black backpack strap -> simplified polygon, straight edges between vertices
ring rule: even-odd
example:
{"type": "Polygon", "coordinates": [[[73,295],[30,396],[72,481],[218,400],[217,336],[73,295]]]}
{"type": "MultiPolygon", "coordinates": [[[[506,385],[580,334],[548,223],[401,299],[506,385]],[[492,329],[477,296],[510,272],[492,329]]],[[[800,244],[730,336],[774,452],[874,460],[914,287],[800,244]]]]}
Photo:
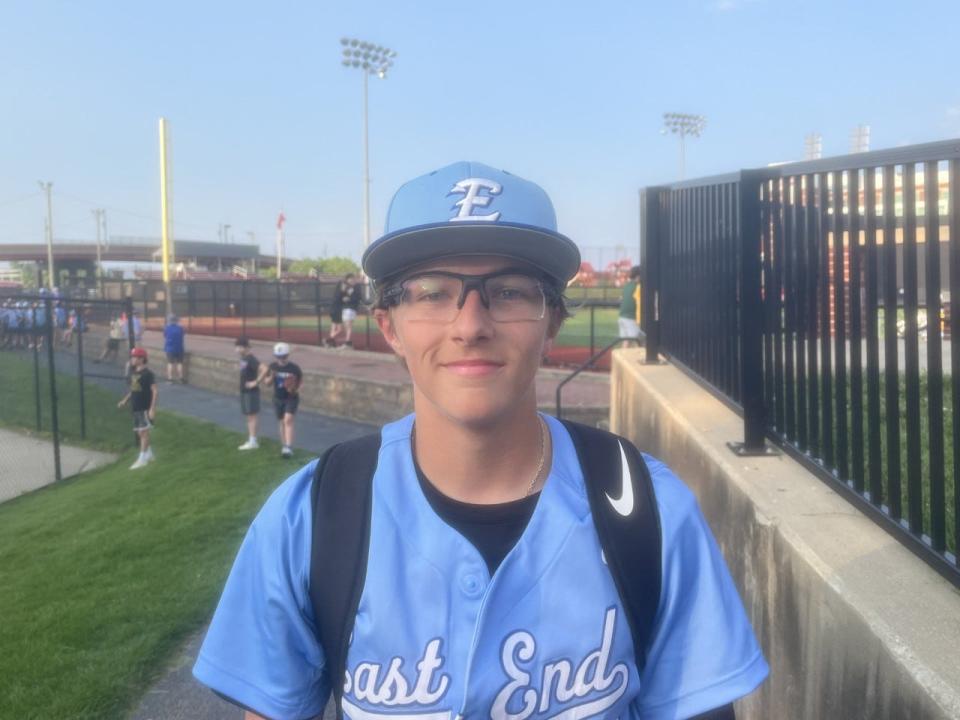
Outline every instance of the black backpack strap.
{"type": "Polygon", "coordinates": [[[336,704],[338,718],[342,717],[341,703],[348,648],[365,579],[369,544],[372,498],[372,480],[377,464],[381,439],[380,432],[331,446],[321,457],[317,465],[311,491],[313,518],[309,593],[319,638],[329,670],[328,674],[336,704]]]}
{"type": "Polygon", "coordinates": [[[634,645],[638,671],[643,671],[661,594],[662,570],[662,544],[660,520],[650,472],[640,452],[628,440],[589,426],[562,420],[574,443],[583,473],[593,518],[605,558],[625,609],[634,645]],[[623,472],[623,459],[628,472],[623,472]]]}

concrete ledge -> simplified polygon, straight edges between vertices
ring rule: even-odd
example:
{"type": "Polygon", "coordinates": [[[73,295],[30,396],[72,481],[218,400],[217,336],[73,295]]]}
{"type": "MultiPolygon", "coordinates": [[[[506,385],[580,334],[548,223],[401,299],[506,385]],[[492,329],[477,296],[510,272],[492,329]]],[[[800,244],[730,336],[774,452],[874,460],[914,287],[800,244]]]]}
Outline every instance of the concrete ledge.
{"type": "MultiPolygon", "coordinates": [[[[382,424],[396,419],[412,411],[412,388],[410,384],[333,374],[304,369],[304,380],[301,392],[301,408],[330,415],[373,424],[382,424]]],[[[190,353],[186,359],[188,365],[186,369],[190,384],[209,390],[230,394],[238,394],[237,363],[234,359],[229,360],[190,353]]],[[[262,392],[263,399],[269,402],[269,392],[262,392]]]]}
{"type": "MultiPolygon", "coordinates": [[[[345,353],[312,346],[294,346],[294,358],[305,373],[300,405],[303,409],[361,422],[379,425],[406,415],[413,410],[412,384],[394,356],[376,352],[350,351],[345,353]],[[317,368],[332,366],[330,371],[317,368]]],[[[237,363],[231,338],[206,338],[188,339],[188,347],[200,345],[204,350],[187,352],[184,357],[185,374],[190,385],[225,394],[238,394],[237,363]]],[[[609,375],[583,372],[567,388],[562,412],[565,418],[600,427],[607,427],[609,415],[608,395],[609,375]]],[[[541,368],[538,373],[538,396],[541,411],[555,413],[554,388],[569,375],[569,370],[541,368]]],[[[153,369],[159,379],[163,374],[162,338],[156,333],[146,333],[143,345],[150,353],[153,369]]],[[[103,332],[94,330],[87,334],[84,350],[85,357],[93,359],[102,352],[105,340],[103,332]]],[[[270,344],[257,341],[253,345],[266,347],[270,344]]],[[[269,392],[262,392],[263,400],[269,401],[269,392]]]]}
{"type": "Polygon", "coordinates": [[[725,555],[772,669],[763,687],[738,705],[738,718],[872,719],[960,718],[960,592],[842,498],[787,456],[738,459],[725,446],[726,441],[742,439],[742,420],[672,365],[643,366],[643,350],[616,351],[611,380],[611,428],[668,463],[696,494],[725,555]]]}

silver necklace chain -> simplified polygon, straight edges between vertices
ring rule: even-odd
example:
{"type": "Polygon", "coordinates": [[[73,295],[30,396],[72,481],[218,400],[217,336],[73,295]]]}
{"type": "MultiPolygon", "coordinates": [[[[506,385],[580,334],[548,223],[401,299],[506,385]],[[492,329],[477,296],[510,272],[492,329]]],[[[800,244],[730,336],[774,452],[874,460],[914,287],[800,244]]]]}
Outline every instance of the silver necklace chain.
{"type": "Polygon", "coordinates": [[[538,466],[536,472],[529,485],[525,494],[526,498],[532,495],[538,481],[543,470],[545,462],[545,423],[538,414],[538,421],[540,432],[540,456],[538,466]]]}
{"type": "MultiPolygon", "coordinates": [[[[532,495],[545,465],[545,438],[546,434],[545,429],[545,424],[542,418],[538,415],[538,424],[540,432],[540,455],[537,469],[525,493],[525,498],[532,495]]],[[[411,432],[411,442],[415,452],[416,442],[416,426],[414,425],[411,432]]]]}

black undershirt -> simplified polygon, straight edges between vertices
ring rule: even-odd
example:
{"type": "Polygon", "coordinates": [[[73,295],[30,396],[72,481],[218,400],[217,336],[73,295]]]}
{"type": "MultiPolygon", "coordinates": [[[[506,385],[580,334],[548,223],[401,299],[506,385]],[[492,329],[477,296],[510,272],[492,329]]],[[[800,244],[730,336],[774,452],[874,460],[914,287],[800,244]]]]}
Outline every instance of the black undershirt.
{"type": "Polygon", "coordinates": [[[414,459],[414,464],[419,482],[430,505],[440,518],[467,539],[481,554],[492,577],[502,561],[519,539],[527,525],[537,504],[539,492],[519,500],[495,504],[475,504],[458,501],[443,494],[431,483],[414,459]]]}

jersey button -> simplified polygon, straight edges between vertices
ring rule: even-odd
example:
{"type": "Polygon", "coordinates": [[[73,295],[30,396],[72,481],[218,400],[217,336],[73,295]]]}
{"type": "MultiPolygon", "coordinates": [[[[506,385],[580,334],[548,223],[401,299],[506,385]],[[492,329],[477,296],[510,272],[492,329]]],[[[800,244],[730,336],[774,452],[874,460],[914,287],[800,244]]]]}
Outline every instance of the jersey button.
{"type": "Polygon", "coordinates": [[[460,579],[460,584],[462,592],[469,597],[475,597],[481,594],[484,589],[484,581],[479,575],[472,573],[464,573],[460,579]]]}

